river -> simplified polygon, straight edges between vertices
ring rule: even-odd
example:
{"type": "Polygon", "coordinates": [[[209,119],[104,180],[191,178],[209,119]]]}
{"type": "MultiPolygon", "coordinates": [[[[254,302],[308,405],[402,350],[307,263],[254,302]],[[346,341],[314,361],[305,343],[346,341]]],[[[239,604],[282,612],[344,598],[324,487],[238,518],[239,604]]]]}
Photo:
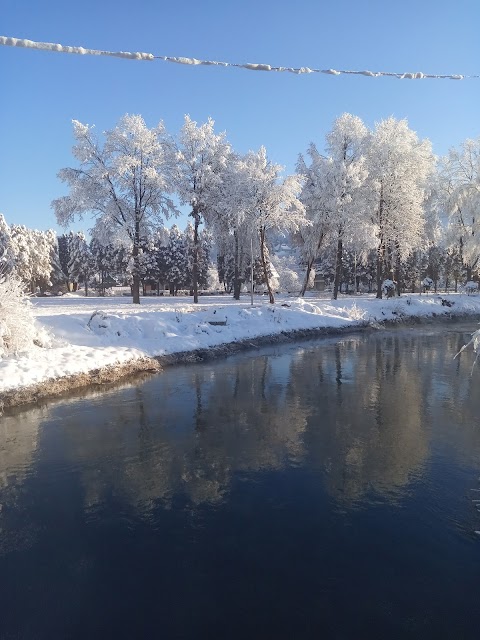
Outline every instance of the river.
{"type": "Polygon", "coordinates": [[[163,374],[13,412],[0,418],[0,639],[192,638],[225,639],[382,638],[478,638],[480,623],[480,491],[480,365],[472,371],[473,353],[452,358],[476,327],[458,324],[371,332],[265,348],[214,362],[167,369],[163,374]]]}

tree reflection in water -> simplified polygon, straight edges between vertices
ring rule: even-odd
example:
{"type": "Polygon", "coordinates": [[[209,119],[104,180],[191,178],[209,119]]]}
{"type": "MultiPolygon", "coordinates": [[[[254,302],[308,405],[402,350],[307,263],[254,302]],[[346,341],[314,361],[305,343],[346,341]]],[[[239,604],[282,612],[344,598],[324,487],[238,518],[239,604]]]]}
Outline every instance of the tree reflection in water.
{"type": "Polygon", "coordinates": [[[442,327],[428,332],[402,329],[269,348],[209,364],[174,368],[154,377],[78,398],[63,399],[0,419],[0,637],[76,638],[215,637],[241,638],[372,637],[478,637],[477,587],[479,570],[477,530],[480,523],[470,489],[480,489],[480,399],[477,368],[472,377],[469,353],[452,360],[469,335],[442,327]]]}
{"type": "Polygon", "coordinates": [[[253,478],[256,473],[301,466],[322,475],[327,491],[343,506],[371,499],[397,500],[423,472],[431,454],[432,429],[453,446],[454,454],[470,462],[479,458],[480,446],[478,423],[478,402],[470,372],[470,359],[452,360],[462,339],[456,331],[428,334],[402,330],[273,348],[213,363],[172,369],[141,384],[86,397],[84,401],[59,401],[2,419],[0,434],[0,503],[12,504],[27,475],[35,474],[38,463],[48,472],[60,466],[77,472],[86,510],[98,509],[111,495],[146,515],[157,503],[169,508],[178,496],[192,505],[218,504],[227,499],[233,476],[253,478]],[[454,422],[455,433],[448,429],[454,422]]]}

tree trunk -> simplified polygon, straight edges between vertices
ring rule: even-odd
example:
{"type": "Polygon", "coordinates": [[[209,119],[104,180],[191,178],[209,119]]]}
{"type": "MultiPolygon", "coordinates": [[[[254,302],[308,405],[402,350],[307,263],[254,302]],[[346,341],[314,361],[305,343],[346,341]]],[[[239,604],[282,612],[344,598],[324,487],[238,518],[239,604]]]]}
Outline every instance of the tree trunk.
{"type": "Polygon", "coordinates": [[[307,289],[311,271],[313,267],[313,264],[320,250],[323,240],[326,234],[322,232],[320,235],[317,245],[315,254],[307,263],[307,269],[305,278],[303,286],[300,294],[303,298],[307,289]]]}
{"type": "Polygon", "coordinates": [[[343,252],[343,242],[341,237],[339,236],[337,244],[336,258],[335,273],[333,295],[333,299],[337,300],[341,279],[342,266],[343,252]]]}
{"type": "Polygon", "coordinates": [[[234,232],[234,283],[233,296],[235,300],[240,300],[240,294],[241,284],[239,270],[239,249],[238,234],[236,230],[234,232]]]}
{"type": "Polygon", "coordinates": [[[379,245],[377,251],[377,288],[376,299],[382,299],[382,287],[385,258],[385,251],[383,217],[384,210],[383,187],[383,182],[380,188],[380,197],[378,214],[379,234],[379,245]]]}
{"type": "Polygon", "coordinates": [[[315,258],[311,258],[307,263],[307,268],[305,277],[301,292],[300,291],[300,296],[304,298],[308,284],[311,272],[315,258]]]}
{"type": "Polygon", "coordinates": [[[377,251],[377,288],[376,299],[382,299],[382,283],[383,279],[384,257],[384,248],[382,240],[380,244],[377,251]]]}
{"type": "Polygon", "coordinates": [[[139,256],[140,234],[140,223],[137,215],[136,217],[135,224],[135,229],[133,249],[132,253],[133,261],[133,283],[132,290],[133,304],[140,304],[140,288],[139,265],[139,256]]]}
{"type": "Polygon", "coordinates": [[[260,247],[261,259],[264,275],[265,280],[267,287],[269,295],[269,302],[274,305],[275,300],[273,292],[270,283],[267,266],[265,252],[265,229],[261,227],[260,232],[260,247]]]}
{"type": "Polygon", "coordinates": [[[201,221],[199,213],[195,205],[190,215],[194,218],[194,241],[193,256],[192,279],[192,285],[193,291],[194,303],[198,303],[198,264],[199,246],[199,242],[198,229],[201,221]]]}
{"type": "Polygon", "coordinates": [[[396,262],[396,284],[397,294],[400,298],[401,294],[402,287],[401,276],[401,263],[399,255],[397,251],[396,262]]]}

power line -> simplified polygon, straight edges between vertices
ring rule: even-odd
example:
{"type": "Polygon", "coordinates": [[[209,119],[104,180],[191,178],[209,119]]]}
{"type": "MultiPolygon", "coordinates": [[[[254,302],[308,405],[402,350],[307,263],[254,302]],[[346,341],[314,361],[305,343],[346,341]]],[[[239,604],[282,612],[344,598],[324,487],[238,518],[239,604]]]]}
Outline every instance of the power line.
{"type": "Polygon", "coordinates": [[[393,77],[399,79],[445,79],[458,80],[479,78],[480,75],[450,74],[429,74],[421,72],[408,72],[404,73],[360,70],[347,70],[321,69],[306,67],[285,67],[259,63],[239,63],[202,60],[196,58],[163,56],[155,55],[151,53],[98,50],[81,47],[42,42],[36,42],[31,40],[0,36],[0,45],[82,55],[108,56],[136,60],[152,61],[157,60],[192,66],[207,66],[230,67],[259,71],[286,72],[297,74],[304,74],[317,73],[337,76],[342,75],[357,75],[369,77],[393,77]]]}

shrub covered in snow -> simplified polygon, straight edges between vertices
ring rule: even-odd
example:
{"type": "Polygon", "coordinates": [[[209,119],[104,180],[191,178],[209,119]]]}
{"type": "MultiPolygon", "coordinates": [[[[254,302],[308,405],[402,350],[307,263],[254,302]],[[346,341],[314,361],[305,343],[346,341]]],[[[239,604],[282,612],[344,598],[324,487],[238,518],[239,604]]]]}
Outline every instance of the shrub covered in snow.
{"type": "Polygon", "coordinates": [[[387,279],[383,281],[382,286],[382,291],[384,295],[388,298],[393,297],[395,294],[395,282],[390,279],[387,279]]]}
{"type": "Polygon", "coordinates": [[[301,269],[298,265],[295,256],[291,255],[273,255],[271,261],[273,267],[277,275],[275,279],[278,279],[278,283],[276,288],[279,292],[288,293],[293,293],[297,294],[300,292],[302,285],[302,279],[300,273],[301,269]]]}
{"type": "Polygon", "coordinates": [[[36,331],[30,302],[24,293],[24,286],[18,278],[11,276],[5,277],[0,275],[0,358],[23,351],[29,348],[33,345],[36,335],[36,331]]]}
{"type": "Polygon", "coordinates": [[[422,284],[423,292],[427,292],[430,291],[434,284],[433,280],[429,277],[427,277],[423,279],[422,284]]]}
{"type": "Polygon", "coordinates": [[[469,295],[473,294],[478,292],[479,288],[479,283],[474,281],[470,281],[466,283],[465,288],[465,292],[469,295]]]}

